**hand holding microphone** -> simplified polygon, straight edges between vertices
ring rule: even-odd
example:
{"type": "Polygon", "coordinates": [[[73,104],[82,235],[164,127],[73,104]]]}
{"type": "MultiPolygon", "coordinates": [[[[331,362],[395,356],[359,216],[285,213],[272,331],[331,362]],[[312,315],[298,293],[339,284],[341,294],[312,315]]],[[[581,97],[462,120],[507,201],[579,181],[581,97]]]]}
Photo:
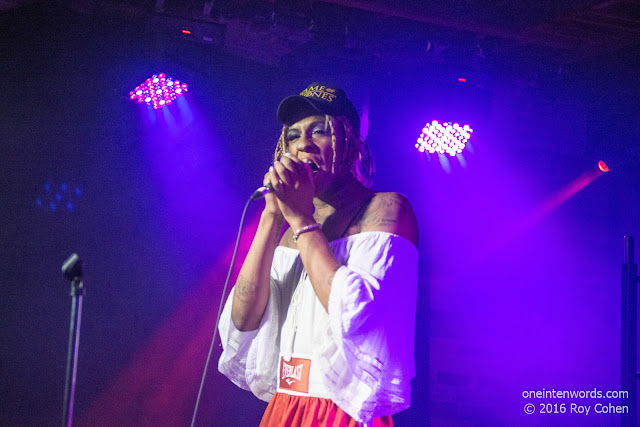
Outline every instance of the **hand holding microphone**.
{"type": "MultiPolygon", "coordinates": [[[[267,174],[265,174],[264,181],[264,185],[256,190],[251,197],[251,200],[257,200],[261,198],[266,196],[266,195],[274,192],[274,188],[269,178],[270,173],[275,172],[273,165],[267,174]]],[[[308,163],[311,169],[314,174],[318,171],[319,168],[316,163],[309,159],[308,163]]]]}
{"type": "Polygon", "coordinates": [[[270,170],[269,177],[269,181],[272,185],[274,198],[277,202],[280,212],[289,225],[293,227],[296,224],[313,222],[314,207],[313,203],[316,187],[311,157],[305,157],[301,159],[290,153],[285,153],[283,157],[273,165],[273,170],[270,170]]]}

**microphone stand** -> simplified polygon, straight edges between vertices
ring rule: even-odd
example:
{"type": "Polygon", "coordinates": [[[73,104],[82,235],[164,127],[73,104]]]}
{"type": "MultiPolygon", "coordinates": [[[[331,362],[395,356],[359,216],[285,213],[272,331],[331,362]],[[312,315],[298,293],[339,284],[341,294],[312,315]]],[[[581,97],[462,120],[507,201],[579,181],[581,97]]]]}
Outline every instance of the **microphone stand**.
{"type": "Polygon", "coordinates": [[[82,279],[82,262],[77,254],[73,253],[65,262],[62,267],[62,272],[65,278],[71,281],[71,289],[70,294],[72,299],[68,349],[64,399],[62,425],[68,427],[72,426],[74,398],[76,381],[77,363],[78,357],[82,304],[84,289],[82,279]]]}

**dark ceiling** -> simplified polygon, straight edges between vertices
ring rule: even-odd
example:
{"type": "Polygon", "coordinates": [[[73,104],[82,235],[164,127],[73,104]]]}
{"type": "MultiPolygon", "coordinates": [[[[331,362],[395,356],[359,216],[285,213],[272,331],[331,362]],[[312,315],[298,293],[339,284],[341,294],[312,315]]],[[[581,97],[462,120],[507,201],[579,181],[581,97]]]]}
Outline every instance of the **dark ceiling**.
{"type": "MultiPolygon", "coordinates": [[[[172,20],[176,28],[187,25],[204,26],[218,25],[223,33],[221,42],[227,50],[238,55],[276,65],[286,56],[318,40],[345,47],[345,55],[394,61],[399,53],[419,60],[438,61],[442,55],[459,55],[461,51],[470,60],[479,59],[505,63],[543,63],[553,67],[570,65],[640,45],[640,0],[563,0],[526,2],[518,0],[465,1],[435,0],[431,1],[409,0],[388,1],[372,0],[218,0],[214,1],[130,0],[61,0],[61,4],[79,13],[89,16],[118,15],[127,20],[165,19],[172,20]]],[[[0,11],[6,11],[35,2],[28,0],[0,0],[0,11]]]]}
{"type": "MultiPolygon", "coordinates": [[[[523,322],[533,331],[540,313],[547,314],[549,301],[574,301],[593,323],[596,335],[615,315],[613,300],[603,305],[597,296],[613,295],[603,264],[616,257],[619,233],[637,230],[639,165],[638,90],[640,79],[640,8],[638,1],[494,0],[481,5],[477,1],[275,0],[156,1],[150,0],[0,0],[0,91],[2,98],[0,167],[5,184],[0,187],[0,247],[3,320],[0,330],[0,425],[53,425],[59,416],[68,328],[68,295],[58,265],[75,249],[86,259],[95,285],[87,296],[77,402],[81,414],[131,361],[192,290],[213,264],[222,266],[227,245],[234,241],[237,222],[233,213],[267,168],[279,128],[273,115],[279,99],[324,72],[296,72],[306,64],[322,62],[335,69],[351,66],[355,80],[372,68],[373,79],[352,87],[370,95],[371,141],[379,155],[378,170],[382,189],[408,189],[420,203],[426,239],[424,271],[431,275],[441,247],[459,255],[458,243],[482,254],[485,242],[469,245],[502,218],[519,209],[525,214],[583,172],[587,163],[605,158],[613,171],[558,210],[555,217],[564,228],[530,238],[544,247],[529,253],[528,244],[494,259],[497,284],[491,279],[489,296],[501,294],[534,265],[538,272],[505,305],[507,313],[524,307],[523,322]],[[415,168],[413,144],[401,145],[414,123],[423,126],[424,112],[451,112],[462,106],[479,125],[477,158],[465,174],[444,174],[435,161],[415,168]],[[175,141],[148,126],[126,94],[156,67],[187,81],[194,90],[188,100],[198,121],[180,128],[175,141]],[[35,197],[45,180],[68,180],[72,177],[83,186],[83,203],[71,214],[36,209],[35,197]],[[456,65],[494,79],[494,92],[453,80],[449,86],[425,77],[424,73],[457,72],[456,65]],[[567,275],[581,269],[593,277],[591,285],[547,277],[567,260],[567,275]],[[533,313],[523,300],[532,300],[541,311],[533,313]],[[217,190],[230,201],[221,209],[217,190]],[[533,289],[542,291],[533,298],[520,297],[533,289]],[[566,284],[566,295],[559,299],[556,291],[566,284]],[[484,212],[485,200],[499,203],[484,212]],[[504,275],[504,265],[519,269],[504,275]],[[584,262],[572,261],[589,252],[584,262]],[[555,248],[562,239],[574,241],[555,248]],[[262,147],[260,136],[271,141],[262,147]]],[[[146,383],[143,371],[135,371],[136,398],[114,406],[114,411],[161,414],[150,397],[173,370],[184,339],[177,331],[166,359],[146,383]]],[[[604,366],[587,327],[583,346],[550,353],[562,373],[568,359],[589,366],[604,366]],[[584,347],[592,365],[575,358],[584,347]]],[[[237,418],[239,404],[255,415],[255,404],[233,386],[209,393],[210,399],[222,394],[225,400],[209,407],[237,418]]],[[[180,334],[205,331],[200,316],[216,305],[210,296],[221,289],[216,280],[191,314],[175,324],[180,334]]],[[[448,293],[473,300],[471,273],[461,272],[453,279],[434,277],[448,293]]],[[[428,401],[431,365],[418,357],[418,401],[428,401]]],[[[567,315],[558,311],[559,342],[575,330],[564,324],[567,315]]],[[[544,354],[548,329],[535,332],[544,354]]],[[[483,372],[478,379],[497,378],[500,370],[483,372]]],[[[482,280],[495,270],[488,266],[479,273],[482,280]]],[[[421,340],[423,354],[429,354],[428,340],[421,340]]],[[[200,370],[188,356],[179,360],[200,370]]],[[[196,394],[184,388],[185,403],[196,394]]]]}

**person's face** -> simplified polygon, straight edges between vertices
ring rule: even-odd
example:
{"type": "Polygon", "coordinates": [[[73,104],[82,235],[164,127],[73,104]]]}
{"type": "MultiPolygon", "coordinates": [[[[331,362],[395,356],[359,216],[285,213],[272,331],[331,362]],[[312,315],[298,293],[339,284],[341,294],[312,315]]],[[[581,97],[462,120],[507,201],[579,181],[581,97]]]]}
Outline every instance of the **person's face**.
{"type": "MultiPolygon", "coordinates": [[[[319,168],[314,175],[317,193],[327,189],[332,182],[342,173],[340,161],[342,151],[342,142],[345,138],[341,135],[336,133],[336,163],[335,168],[332,167],[334,155],[332,144],[332,138],[331,129],[324,116],[317,115],[307,117],[290,126],[285,136],[285,140],[287,144],[287,151],[294,156],[300,159],[308,159],[314,162],[319,168]]],[[[335,130],[339,133],[339,128],[335,130]]]]}

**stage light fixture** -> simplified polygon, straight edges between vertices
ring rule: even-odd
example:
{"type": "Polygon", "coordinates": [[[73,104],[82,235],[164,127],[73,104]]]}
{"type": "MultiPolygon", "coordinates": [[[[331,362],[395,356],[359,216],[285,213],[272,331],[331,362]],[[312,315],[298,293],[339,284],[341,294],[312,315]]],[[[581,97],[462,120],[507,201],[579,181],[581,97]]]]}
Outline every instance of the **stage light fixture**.
{"type": "Polygon", "coordinates": [[[415,147],[421,152],[444,154],[446,153],[451,156],[455,156],[463,151],[473,131],[468,124],[461,126],[457,123],[450,122],[440,123],[435,119],[425,125],[420,136],[417,140],[415,147]]]}
{"type": "Polygon", "coordinates": [[[40,208],[51,211],[63,210],[70,211],[74,211],[75,207],[81,196],[82,192],[79,186],[70,185],[65,182],[52,184],[48,182],[39,188],[36,197],[35,203],[38,208],[40,208]]]}
{"type": "Polygon", "coordinates": [[[174,80],[170,77],[165,75],[164,73],[160,73],[149,78],[130,92],[130,99],[141,103],[143,102],[154,107],[154,109],[158,109],[170,104],[189,90],[187,84],[178,80],[174,80]]]}
{"type": "Polygon", "coordinates": [[[606,173],[609,172],[609,168],[605,162],[601,160],[598,163],[598,167],[601,171],[606,173]]]}

